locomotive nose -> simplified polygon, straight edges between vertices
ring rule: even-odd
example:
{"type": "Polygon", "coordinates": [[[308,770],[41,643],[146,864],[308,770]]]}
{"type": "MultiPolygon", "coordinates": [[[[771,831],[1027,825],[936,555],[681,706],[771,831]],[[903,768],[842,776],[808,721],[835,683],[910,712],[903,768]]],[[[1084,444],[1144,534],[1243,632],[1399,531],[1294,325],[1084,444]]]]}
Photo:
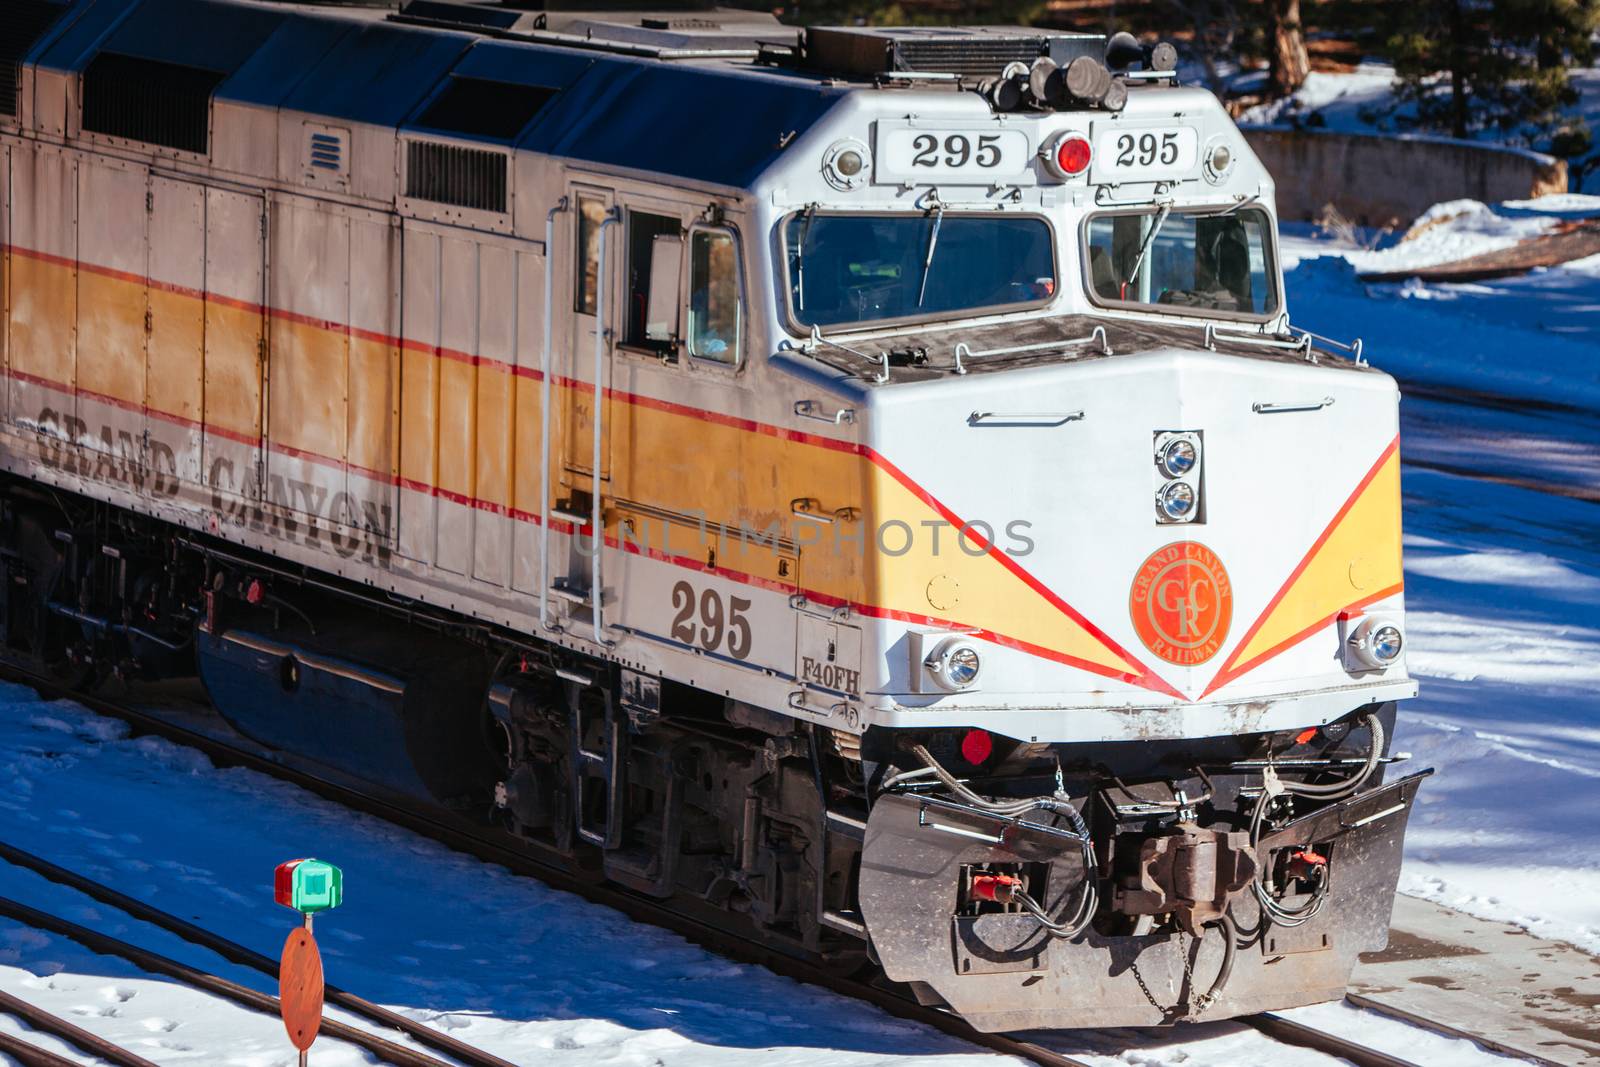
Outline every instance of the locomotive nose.
{"type": "Polygon", "coordinates": [[[1312,366],[1298,353],[1248,359],[1212,351],[1162,348],[1112,359],[967,375],[941,397],[931,388],[903,412],[888,404],[877,419],[885,453],[914,479],[948,522],[973,535],[917,559],[910,554],[882,563],[899,585],[918,589],[924,613],[937,613],[941,594],[951,605],[944,620],[978,632],[986,703],[1040,700],[1056,706],[1105,705],[1115,700],[1164,705],[1283,695],[1360,684],[1399,669],[1351,661],[1342,640],[1369,611],[1400,612],[1400,561],[1396,394],[1388,376],[1349,364],[1312,366]],[[990,532],[982,558],[969,562],[970,542],[990,532]]]}

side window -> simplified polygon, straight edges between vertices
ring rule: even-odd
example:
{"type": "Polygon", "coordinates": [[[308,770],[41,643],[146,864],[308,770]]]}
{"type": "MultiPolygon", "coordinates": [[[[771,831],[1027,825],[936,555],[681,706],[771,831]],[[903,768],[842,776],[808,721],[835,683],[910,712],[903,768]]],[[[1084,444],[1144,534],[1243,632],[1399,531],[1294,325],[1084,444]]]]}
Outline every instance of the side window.
{"type": "Polygon", "coordinates": [[[602,198],[595,195],[579,195],[577,217],[577,245],[575,297],[575,312],[592,316],[596,311],[597,283],[600,227],[605,218],[606,208],[602,198]]]}
{"type": "Polygon", "coordinates": [[[739,364],[741,356],[741,312],[737,249],[732,233],[719,230],[695,230],[691,235],[690,252],[689,319],[688,338],[690,353],[697,358],[733,365],[739,364]]]}
{"type": "Polygon", "coordinates": [[[647,314],[650,295],[651,269],[656,237],[661,236],[677,238],[683,226],[678,218],[631,210],[627,214],[627,297],[623,344],[666,354],[672,350],[671,339],[652,339],[647,333],[647,314]]]}

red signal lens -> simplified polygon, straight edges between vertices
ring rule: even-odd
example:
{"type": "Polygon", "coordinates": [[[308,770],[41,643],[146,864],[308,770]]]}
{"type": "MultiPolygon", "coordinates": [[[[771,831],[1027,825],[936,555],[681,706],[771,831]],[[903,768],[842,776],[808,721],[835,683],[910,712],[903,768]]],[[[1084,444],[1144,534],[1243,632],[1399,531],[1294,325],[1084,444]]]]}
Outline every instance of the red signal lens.
{"type": "Polygon", "coordinates": [[[274,873],[274,898],[276,903],[286,907],[293,907],[293,869],[303,861],[296,859],[281,864],[276,867],[274,873]]]}
{"type": "Polygon", "coordinates": [[[969,764],[978,765],[988,760],[993,751],[992,739],[986,731],[976,728],[969,731],[964,737],[961,744],[961,750],[963,757],[969,764]]]}
{"type": "Polygon", "coordinates": [[[1090,164],[1092,153],[1090,142],[1081,135],[1069,135],[1059,142],[1056,149],[1056,159],[1059,170],[1068,175],[1077,175],[1083,173],[1090,164]]]}

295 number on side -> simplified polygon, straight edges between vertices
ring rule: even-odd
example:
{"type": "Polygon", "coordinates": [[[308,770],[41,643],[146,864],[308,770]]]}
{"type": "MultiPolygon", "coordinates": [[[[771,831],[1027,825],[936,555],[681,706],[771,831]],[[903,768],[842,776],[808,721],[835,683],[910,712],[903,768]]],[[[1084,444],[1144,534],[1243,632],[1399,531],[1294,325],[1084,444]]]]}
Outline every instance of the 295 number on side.
{"type": "Polygon", "coordinates": [[[724,598],[711,588],[697,592],[688,581],[679,581],[672,587],[671,598],[674,614],[669,635],[678,642],[710,652],[724,653],[737,660],[745,660],[751,652],[753,633],[747,613],[753,601],[735,596],[724,598]]]}

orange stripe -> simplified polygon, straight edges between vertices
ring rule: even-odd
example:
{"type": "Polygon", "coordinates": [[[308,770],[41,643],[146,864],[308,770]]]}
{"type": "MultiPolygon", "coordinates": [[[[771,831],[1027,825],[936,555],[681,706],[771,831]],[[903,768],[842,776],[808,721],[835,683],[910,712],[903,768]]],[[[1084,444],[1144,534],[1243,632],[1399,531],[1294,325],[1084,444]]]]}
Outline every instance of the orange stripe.
{"type": "Polygon", "coordinates": [[[1343,612],[1369,604],[1399,591],[1403,586],[1397,586],[1346,605],[1318,622],[1244,663],[1236,664],[1235,660],[1249,644],[1337,528],[1398,448],[1399,440],[1398,434],[1384,450],[1251,626],[1200,698],[1204,698],[1274,655],[1318,630],[1343,612]]]}
{"type": "MultiPolygon", "coordinates": [[[[473,365],[501,369],[535,381],[543,380],[543,372],[503,361],[248,302],[164,283],[133,274],[11,245],[6,247],[14,254],[113,278],[159,288],[283,321],[473,365]]],[[[971,531],[968,536],[988,554],[1132,669],[1122,672],[1001,634],[979,629],[979,635],[1000,644],[1180,699],[1184,696],[1004,552],[971,531]]],[[[786,428],[606,387],[602,393],[609,399],[787,441],[856,455],[873,462],[957,529],[966,529],[965,522],[876,450],[860,443],[786,428]]],[[[523,518],[523,514],[507,506],[355,465],[348,461],[205,425],[202,431],[295,458],[343,470],[492,513],[523,518]]],[[[37,382],[71,394],[87,396],[189,427],[200,426],[193,421],[40,378],[37,382]]],[[[873,616],[923,624],[967,628],[957,622],[852,604],[851,608],[873,616]]],[[[563,376],[552,376],[552,383],[576,390],[593,391],[593,383],[563,376]]],[[[730,571],[726,576],[755,585],[765,579],[730,571]]],[[[823,602],[839,599],[807,591],[807,595],[823,602]]],[[[529,515],[523,521],[537,521],[537,516],[529,515]]]]}

